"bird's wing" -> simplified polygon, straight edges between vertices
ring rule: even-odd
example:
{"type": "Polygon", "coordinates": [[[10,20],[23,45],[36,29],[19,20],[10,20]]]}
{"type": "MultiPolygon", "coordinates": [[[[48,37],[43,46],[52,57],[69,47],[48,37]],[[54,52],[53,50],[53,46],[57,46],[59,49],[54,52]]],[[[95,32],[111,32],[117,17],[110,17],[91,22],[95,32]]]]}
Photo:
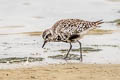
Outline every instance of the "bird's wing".
{"type": "Polygon", "coordinates": [[[60,38],[64,40],[69,38],[73,35],[75,35],[77,38],[76,34],[77,36],[80,32],[81,31],[77,31],[77,28],[83,25],[80,23],[84,20],[79,20],[75,19],[77,20],[69,19],[67,20],[61,20],[57,22],[52,26],[54,27],[52,27],[54,32],[52,33],[54,33],[60,37],[60,38]],[[81,24],[81,25],[80,26],[80,24],[81,24]]]}
{"type": "Polygon", "coordinates": [[[91,22],[78,19],[68,19],[66,20],[61,20],[55,23],[52,28],[53,28],[54,33],[58,34],[59,32],[59,34],[63,33],[69,35],[78,34],[82,32],[90,26],[91,26],[95,25],[91,23],[91,22]]]}
{"type": "Polygon", "coordinates": [[[68,19],[66,20],[61,20],[55,23],[52,28],[53,28],[54,33],[60,36],[61,38],[66,39],[72,37],[72,38],[75,37],[73,38],[80,37],[78,35],[86,34],[88,31],[93,29],[97,27],[96,26],[102,23],[104,23],[100,20],[101,21],[91,22],[78,19],[68,19]]]}

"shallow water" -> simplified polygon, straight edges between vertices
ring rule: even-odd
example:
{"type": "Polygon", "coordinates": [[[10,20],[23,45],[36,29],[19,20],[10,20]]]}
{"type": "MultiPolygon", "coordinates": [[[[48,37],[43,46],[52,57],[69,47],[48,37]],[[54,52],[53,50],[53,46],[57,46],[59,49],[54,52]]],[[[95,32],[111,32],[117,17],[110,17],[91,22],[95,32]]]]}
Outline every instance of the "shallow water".
{"type": "MultiPolygon", "coordinates": [[[[39,57],[43,58],[43,61],[29,62],[28,61],[19,63],[11,63],[13,64],[7,63],[0,63],[0,68],[2,68],[21,67],[24,63],[24,66],[28,66],[46,64],[54,64],[74,62],[81,63],[80,61],[75,58],[74,57],[79,57],[79,47],[78,43],[74,43],[73,46],[73,50],[69,53],[74,55],[71,59],[67,60],[62,59],[61,56],[64,57],[69,47],[69,44],[65,43],[52,43],[52,42],[45,45],[45,47],[43,50],[41,47],[43,43],[43,40],[40,34],[44,30],[48,28],[53,25],[56,21],[65,18],[78,18],[93,21],[97,20],[102,19],[105,21],[113,21],[117,19],[119,19],[120,13],[117,12],[120,10],[120,3],[118,2],[112,2],[108,0],[81,0],[83,1],[78,0],[74,1],[75,0],[64,0],[66,1],[58,0],[54,0],[50,1],[46,0],[42,1],[43,0],[35,0],[37,1],[31,0],[21,0],[19,1],[15,0],[11,1],[5,0],[0,0],[0,52],[0,59],[5,58],[9,58],[14,57],[18,58],[31,57],[37,58],[39,57]],[[57,58],[49,57],[50,56],[58,56],[57,58]]],[[[97,64],[120,64],[120,34],[120,27],[117,27],[116,24],[112,23],[105,23],[101,25],[102,27],[98,29],[109,30],[113,30],[113,32],[107,32],[101,35],[98,34],[94,35],[87,35],[82,39],[80,40],[84,49],[83,50],[83,61],[82,63],[92,64],[96,63],[97,64]]]]}

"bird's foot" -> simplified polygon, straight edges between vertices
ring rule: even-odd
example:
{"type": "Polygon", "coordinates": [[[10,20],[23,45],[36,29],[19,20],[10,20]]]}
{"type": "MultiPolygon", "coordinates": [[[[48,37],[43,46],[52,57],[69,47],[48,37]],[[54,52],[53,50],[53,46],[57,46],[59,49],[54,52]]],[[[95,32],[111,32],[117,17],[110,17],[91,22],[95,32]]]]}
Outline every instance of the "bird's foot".
{"type": "Polygon", "coordinates": [[[67,59],[66,55],[63,59],[67,59]]]}

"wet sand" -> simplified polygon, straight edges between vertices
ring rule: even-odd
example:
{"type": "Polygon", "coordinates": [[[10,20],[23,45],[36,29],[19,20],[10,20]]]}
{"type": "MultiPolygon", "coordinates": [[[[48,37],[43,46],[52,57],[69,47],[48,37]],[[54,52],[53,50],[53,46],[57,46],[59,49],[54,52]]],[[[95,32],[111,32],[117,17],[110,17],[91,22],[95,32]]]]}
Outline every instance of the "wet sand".
{"type": "Polygon", "coordinates": [[[74,64],[68,63],[70,64],[56,64],[40,66],[37,67],[25,68],[14,69],[0,70],[0,80],[120,80],[120,64],[74,64]]]}

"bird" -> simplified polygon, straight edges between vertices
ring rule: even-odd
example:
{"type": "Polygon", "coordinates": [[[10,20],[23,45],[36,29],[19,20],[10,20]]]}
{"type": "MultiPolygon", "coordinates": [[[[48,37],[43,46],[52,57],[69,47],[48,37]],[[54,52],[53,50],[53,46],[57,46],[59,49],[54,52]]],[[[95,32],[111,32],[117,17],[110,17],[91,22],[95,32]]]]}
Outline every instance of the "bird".
{"type": "Polygon", "coordinates": [[[68,56],[70,51],[71,51],[72,47],[72,43],[79,43],[80,49],[79,47],[80,51],[80,59],[81,63],[83,61],[82,52],[82,44],[79,40],[86,34],[91,30],[98,28],[100,24],[104,23],[103,20],[93,21],[88,21],[80,19],[62,19],[58,21],[54,24],[53,25],[53,26],[48,29],[47,28],[44,32],[43,30],[42,37],[44,40],[44,44],[43,42],[42,48],[44,48],[45,44],[48,42],[62,42],[69,43],[70,45],[69,49],[65,57],[64,58],[65,60],[68,56]]]}

